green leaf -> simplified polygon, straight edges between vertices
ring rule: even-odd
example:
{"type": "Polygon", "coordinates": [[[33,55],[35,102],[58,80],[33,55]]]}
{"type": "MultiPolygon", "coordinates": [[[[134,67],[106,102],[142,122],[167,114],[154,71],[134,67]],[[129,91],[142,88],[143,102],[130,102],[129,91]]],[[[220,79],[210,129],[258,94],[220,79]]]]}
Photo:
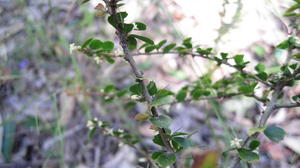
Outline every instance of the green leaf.
{"type": "Polygon", "coordinates": [[[129,37],[133,37],[145,42],[149,44],[154,45],[154,41],[147,37],[139,35],[134,34],[130,34],[132,35],[129,35],[129,37]]]}
{"type": "Polygon", "coordinates": [[[124,24],[124,31],[127,33],[131,32],[133,30],[134,26],[133,24],[124,24]]]}
{"type": "Polygon", "coordinates": [[[170,136],[172,137],[181,136],[190,135],[188,133],[180,132],[175,132],[170,136]]]}
{"type": "Polygon", "coordinates": [[[285,132],[283,129],[272,125],[273,126],[268,126],[264,131],[265,136],[266,136],[271,140],[278,143],[279,141],[283,140],[286,133],[285,132]]]}
{"type": "Polygon", "coordinates": [[[145,24],[141,22],[135,22],[136,28],[135,30],[141,30],[139,31],[146,30],[147,27],[146,24],[145,24]]]}
{"type": "Polygon", "coordinates": [[[172,165],[174,162],[175,164],[176,158],[176,157],[174,153],[168,154],[170,153],[162,153],[161,156],[160,154],[156,160],[161,166],[166,167],[172,165]]]}
{"type": "Polygon", "coordinates": [[[149,92],[149,93],[151,96],[157,93],[157,88],[155,82],[151,81],[147,86],[147,88],[149,92]]]}
{"type": "Polygon", "coordinates": [[[158,150],[160,151],[155,151],[157,152],[152,153],[151,157],[154,161],[155,160],[162,154],[166,152],[165,150],[158,150]]]}
{"type": "Polygon", "coordinates": [[[101,40],[97,40],[96,39],[92,40],[89,44],[90,49],[96,50],[102,48],[102,46],[103,42],[101,40]]]}
{"type": "Polygon", "coordinates": [[[161,138],[160,134],[158,134],[154,136],[152,140],[155,144],[162,146],[165,146],[162,139],[161,138]]]}
{"type": "Polygon", "coordinates": [[[160,41],[156,46],[156,49],[159,50],[167,41],[168,40],[164,40],[160,41]]]}
{"type": "Polygon", "coordinates": [[[140,83],[135,83],[137,84],[132,85],[129,89],[132,93],[138,95],[142,95],[142,87],[140,83]]]}
{"type": "Polygon", "coordinates": [[[88,139],[91,140],[95,134],[96,133],[96,129],[98,128],[95,127],[91,129],[90,129],[88,133],[88,139]]]}
{"type": "Polygon", "coordinates": [[[258,147],[260,146],[260,141],[256,140],[254,140],[250,142],[249,146],[250,150],[254,150],[258,147]]]}
{"type": "Polygon", "coordinates": [[[292,99],[297,102],[298,101],[300,100],[300,94],[292,96],[292,99]]]}
{"type": "Polygon", "coordinates": [[[239,65],[243,65],[244,64],[244,60],[242,59],[244,59],[244,55],[237,55],[233,57],[236,64],[239,65]]]}
{"type": "Polygon", "coordinates": [[[165,47],[164,46],[163,53],[167,53],[177,45],[174,43],[172,43],[170,44],[165,47]]]}
{"type": "Polygon", "coordinates": [[[155,98],[151,104],[153,106],[159,106],[172,103],[174,98],[172,97],[174,96],[164,96],[166,97],[155,98]]]}
{"type": "Polygon", "coordinates": [[[181,137],[173,137],[172,140],[179,144],[181,147],[186,148],[194,146],[193,145],[192,141],[189,139],[188,139],[181,137]]]}
{"type": "Polygon", "coordinates": [[[176,96],[177,101],[181,102],[185,100],[187,96],[188,87],[185,87],[181,89],[176,96]]]}
{"type": "MultiPolygon", "coordinates": [[[[122,23],[124,23],[124,19],[128,16],[127,12],[120,12],[115,15],[117,15],[117,19],[122,23]]],[[[114,27],[116,28],[117,27],[115,22],[112,16],[109,16],[108,18],[108,22],[114,27]]]]}
{"type": "Polygon", "coordinates": [[[265,67],[264,64],[259,63],[259,64],[255,66],[255,70],[258,72],[264,72],[265,71],[265,67]]]}
{"type": "Polygon", "coordinates": [[[203,49],[199,48],[197,48],[197,52],[200,54],[204,55],[208,55],[212,53],[212,48],[203,49]]]}
{"type": "Polygon", "coordinates": [[[247,85],[243,85],[239,87],[238,90],[240,92],[246,93],[250,93],[254,92],[254,88],[250,85],[251,86],[247,85]]]}
{"type": "Polygon", "coordinates": [[[85,48],[89,45],[92,40],[95,40],[92,38],[90,38],[84,42],[81,47],[81,48],[85,48]]]}
{"type": "Polygon", "coordinates": [[[187,48],[192,48],[191,38],[192,39],[191,37],[188,38],[184,39],[182,44],[187,48]]]}
{"type": "Polygon", "coordinates": [[[169,116],[165,115],[161,115],[157,117],[152,117],[149,119],[152,124],[160,128],[168,128],[170,125],[172,121],[172,120],[169,116]]]}
{"type": "Polygon", "coordinates": [[[259,161],[259,155],[255,153],[250,150],[242,148],[238,149],[237,149],[239,156],[241,159],[247,162],[255,162],[259,161]]]}
{"type": "Polygon", "coordinates": [[[265,72],[261,72],[255,75],[262,80],[266,81],[268,78],[268,74],[265,72]]]}
{"type": "Polygon", "coordinates": [[[285,40],[278,45],[276,47],[280,49],[285,49],[289,48],[289,41],[287,40],[285,40]]]}
{"type": "Polygon", "coordinates": [[[103,55],[103,56],[108,63],[113,64],[115,61],[112,57],[107,55],[103,55]]]}
{"type": "Polygon", "coordinates": [[[227,59],[228,53],[221,53],[221,56],[223,60],[226,59],[227,59]]]}
{"type": "Polygon", "coordinates": [[[129,35],[127,39],[128,43],[128,46],[129,50],[133,50],[137,48],[137,41],[134,37],[130,36],[129,35]]]}
{"type": "Polygon", "coordinates": [[[175,95],[174,94],[172,91],[165,89],[160,89],[157,93],[155,97],[157,99],[171,95],[175,95]]]}
{"type": "Polygon", "coordinates": [[[107,51],[110,52],[112,51],[114,47],[114,43],[110,41],[106,41],[102,43],[102,48],[107,51]]]}
{"type": "Polygon", "coordinates": [[[115,85],[111,84],[109,85],[107,85],[104,89],[104,90],[105,93],[109,93],[113,91],[114,89],[115,91],[115,85]]]}
{"type": "Polygon", "coordinates": [[[151,46],[147,46],[145,49],[145,53],[148,53],[154,50],[155,48],[156,50],[156,46],[154,45],[149,45],[151,46]]]}
{"type": "Polygon", "coordinates": [[[191,97],[192,95],[193,99],[198,99],[202,96],[209,96],[211,94],[210,91],[202,89],[203,88],[198,88],[194,89],[191,93],[191,97]]]}

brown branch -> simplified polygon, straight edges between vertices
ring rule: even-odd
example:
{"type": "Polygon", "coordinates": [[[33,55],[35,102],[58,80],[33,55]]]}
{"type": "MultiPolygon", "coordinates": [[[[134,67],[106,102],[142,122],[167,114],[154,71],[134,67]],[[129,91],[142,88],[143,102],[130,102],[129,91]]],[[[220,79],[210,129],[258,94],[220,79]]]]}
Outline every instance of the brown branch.
{"type": "MultiPolygon", "coordinates": [[[[115,0],[103,0],[106,4],[108,11],[108,12],[113,19],[116,24],[116,33],[120,41],[120,44],[123,49],[124,55],[124,59],[129,63],[138,83],[142,86],[142,94],[148,105],[151,106],[152,102],[152,97],[151,97],[147,88],[146,82],[143,78],[143,74],[138,69],[135,61],[129,50],[128,45],[127,38],[127,34],[123,29],[123,24],[119,19],[117,16],[117,1],[115,0]]],[[[174,152],[173,148],[172,148],[169,140],[165,135],[166,131],[162,128],[159,129],[159,134],[163,141],[165,146],[170,152],[174,152]]],[[[158,116],[158,112],[156,108],[157,107],[152,107],[151,110],[152,116],[156,117],[158,116]]],[[[176,162],[172,165],[176,168],[176,162]]]]}

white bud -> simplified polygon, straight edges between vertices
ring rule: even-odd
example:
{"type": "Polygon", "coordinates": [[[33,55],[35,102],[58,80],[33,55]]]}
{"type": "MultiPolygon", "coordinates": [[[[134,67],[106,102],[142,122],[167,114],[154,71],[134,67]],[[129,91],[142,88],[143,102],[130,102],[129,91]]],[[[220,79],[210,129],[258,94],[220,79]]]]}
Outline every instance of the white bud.
{"type": "Polygon", "coordinates": [[[72,52],[80,49],[81,49],[81,46],[76,46],[75,43],[71,43],[73,44],[70,44],[69,49],[70,54],[74,53],[72,52]]]}
{"type": "Polygon", "coordinates": [[[241,143],[243,140],[238,138],[234,138],[233,141],[232,139],[230,143],[232,147],[241,148],[241,143]]]}

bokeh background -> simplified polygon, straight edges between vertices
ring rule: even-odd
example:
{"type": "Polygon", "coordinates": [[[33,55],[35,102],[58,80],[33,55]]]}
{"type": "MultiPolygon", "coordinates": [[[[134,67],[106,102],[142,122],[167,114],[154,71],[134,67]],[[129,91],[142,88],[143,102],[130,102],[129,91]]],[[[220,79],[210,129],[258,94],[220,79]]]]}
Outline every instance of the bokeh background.
{"type": "MultiPolygon", "coordinates": [[[[113,122],[113,128],[122,128],[143,138],[145,144],[158,148],[150,142],[154,134],[147,123],[142,123],[132,120],[136,113],[145,112],[146,106],[141,103],[129,108],[123,100],[115,100],[111,103],[106,103],[101,95],[87,90],[98,90],[109,84],[114,84],[119,88],[125,88],[135,83],[130,68],[123,60],[117,59],[115,64],[102,63],[98,65],[94,60],[78,52],[70,54],[69,49],[70,43],[80,44],[90,37],[118,42],[113,29],[106,21],[106,16],[97,16],[95,7],[101,0],[93,0],[81,6],[79,0],[0,0],[0,150],[0,167],[39,167],[54,168],[58,167],[91,168],[124,168],[143,167],[139,154],[129,146],[119,144],[118,140],[98,132],[92,140],[88,139],[87,120],[96,117],[102,120],[113,122]]],[[[250,64],[248,70],[252,71],[256,63],[264,63],[267,67],[274,66],[267,71],[275,72],[286,57],[287,52],[274,48],[278,43],[287,38],[289,19],[282,16],[287,7],[292,3],[288,0],[214,0],[208,1],[200,0],[126,0],[122,8],[129,13],[128,21],[141,21],[148,25],[147,31],[142,33],[158,42],[166,38],[170,42],[180,42],[187,37],[192,37],[193,43],[206,47],[213,47],[215,52],[243,53],[250,64]]],[[[245,138],[248,128],[253,127],[262,107],[255,99],[242,97],[213,101],[207,100],[196,102],[177,104],[163,107],[174,119],[171,130],[196,131],[192,138],[202,150],[221,148],[225,149],[233,137],[245,138]]],[[[216,80],[228,75],[235,70],[227,67],[216,68],[215,64],[200,58],[182,57],[175,55],[137,56],[138,67],[144,72],[145,77],[153,79],[160,87],[176,91],[186,84],[197,79],[208,72],[212,72],[212,78],[216,80]]],[[[269,123],[279,125],[287,131],[287,137],[280,143],[276,144],[261,136],[262,144],[260,149],[261,159],[255,166],[261,168],[300,168],[300,113],[299,109],[282,109],[269,119],[269,123]]],[[[286,90],[287,95],[293,95],[300,92],[300,85],[286,90]]],[[[222,163],[222,167],[229,166],[229,161],[222,163]]]]}

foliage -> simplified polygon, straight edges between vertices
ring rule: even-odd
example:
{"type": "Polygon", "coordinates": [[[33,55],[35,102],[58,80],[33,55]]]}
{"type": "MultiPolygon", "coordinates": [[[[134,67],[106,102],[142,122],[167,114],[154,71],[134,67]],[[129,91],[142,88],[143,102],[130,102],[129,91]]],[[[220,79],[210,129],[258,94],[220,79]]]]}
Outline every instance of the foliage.
{"type": "MultiPolygon", "coordinates": [[[[193,146],[197,146],[190,138],[191,134],[182,132],[172,132],[169,128],[172,122],[172,118],[167,114],[159,114],[157,109],[164,105],[177,103],[187,101],[198,101],[204,99],[228,98],[239,95],[251,97],[264,104],[265,108],[257,126],[249,130],[248,137],[241,145],[239,139],[234,141],[235,146],[226,150],[226,153],[235,150],[240,160],[251,163],[259,160],[258,150],[261,142],[256,138],[258,134],[262,133],[271,140],[275,142],[279,142],[284,139],[285,131],[278,127],[265,125],[268,119],[278,108],[290,108],[300,106],[299,95],[293,95],[293,102],[286,104],[277,104],[278,100],[282,98],[283,88],[294,86],[300,79],[300,67],[298,63],[288,62],[280,66],[280,72],[276,73],[268,73],[264,64],[257,64],[254,69],[255,73],[248,72],[246,68],[250,63],[243,54],[232,55],[229,53],[224,53],[216,54],[212,48],[206,48],[193,44],[191,37],[184,39],[180,44],[172,43],[168,43],[166,39],[157,43],[149,37],[133,33],[135,31],[146,31],[147,25],[141,22],[127,23],[126,20],[128,13],[124,11],[118,13],[118,7],[123,5],[113,0],[104,0],[105,5],[105,11],[108,15],[107,22],[116,29],[118,38],[123,49],[123,54],[117,55],[113,53],[115,45],[113,41],[103,41],[93,38],[88,39],[82,44],[78,50],[91,57],[103,60],[113,64],[115,59],[121,57],[130,64],[137,81],[124,90],[119,90],[113,85],[109,85],[103,88],[103,94],[110,95],[106,102],[110,102],[117,98],[121,99],[125,98],[131,102],[142,102],[148,105],[148,110],[144,113],[137,114],[134,119],[140,121],[148,121],[152,124],[151,128],[157,131],[157,135],[153,136],[153,143],[162,147],[162,150],[152,151],[150,159],[162,167],[166,167],[171,166],[176,167],[176,163],[178,154],[193,146]],[[159,88],[154,80],[150,80],[143,77],[141,72],[137,68],[133,56],[139,55],[156,54],[171,54],[169,53],[185,57],[189,55],[209,60],[216,63],[216,66],[226,65],[237,70],[228,77],[213,82],[209,75],[204,75],[197,80],[183,87],[176,93],[167,89],[159,88]],[[264,92],[263,96],[257,96],[256,88],[263,86],[264,92]],[[144,54],[136,51],[144,48],[144,54]]],[[[89,122],[90,131],[89,136],[91,137],[99,127],[107,134],[116,137],[133,147],[140,140],[131,134],[109,128],[109,124],[95,119],[89,122]]],[[[299,58],[300,41],[297,37],[291,36],[276,46],[278,49],[287,50],[291,59],[297,61],[299,58]]],[[[194,161],[194,167],[202,167],[204,164],[207,167],[216,167],[218,161],[216,151],[208,154],[203,155],[194,161]]],[[[285,16],[294,17],[298,17],[299,13],[295,12],[300,8],[300,2],[295,0],[295,4],[286,11],[285,16]]]]}

